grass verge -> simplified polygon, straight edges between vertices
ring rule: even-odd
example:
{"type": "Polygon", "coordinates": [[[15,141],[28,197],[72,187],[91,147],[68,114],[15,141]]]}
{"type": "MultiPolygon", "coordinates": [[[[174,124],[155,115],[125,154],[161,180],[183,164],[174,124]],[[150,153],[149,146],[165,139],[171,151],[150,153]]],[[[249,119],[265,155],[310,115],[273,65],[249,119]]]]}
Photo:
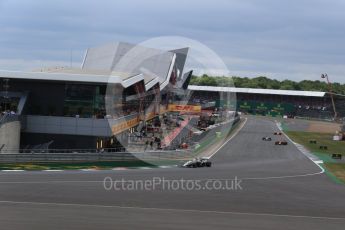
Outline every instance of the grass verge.
{"type": "Polygon", "coordinates": [[[330,172],[340,180],[345,183],[345,164],[343,163],[325,163],[325,165],[330,172]]]}
{"type": "Polygon", "coordinates": [[[177,161],[160,161],[148,163],[143,161],[137,161],[117,161],[95,162],[85,162],[65,163],[61,162],[53,163],[44,163],[46,162],[38,163],[16,163],[0,164],[0,170],[58,170],[69,170],[88,169],[92,169],[105,170],[114,168],[119,167],[133,168],[142,167],[151,167],[153,168],[158,166],[156,165],[173,165],[181,163],[177,161]]]}
{"type": "Polygon", "coordinates": [[[336,153],[344,154],[342,155],[345,157],[345,141],[332,141],[332,134],[318,133],[308,132],[286,131],[286,134],[294,141],[302,145],[323,161],[327,173],[332,179],[336,178],[335,182],[339,182],[345,183],[345,162],[343,161],[336,160],[331,157],[331,154],[336,153]],[[327,150],[323,149],[320,149],[320,146],[327,146],[328,148],[327,150]],[[315,140],[316,144],[310,143],[310,140],[315,140]]]}
{"type": "Polygon", "coordinates": [[[323,154],[341,153],[345,153],[345,142],[341,141],[333,141],[333,135],[331,134],[320,133],[304,132],[291,131],[287,131],[286,134],[292,139],[298,143],[301,144],[307,148],[312,152],[315,152],[323,154]],[[321,151],[320,146],[328,146],[328,150],[322,150],[321,151]],[[310,140],[316,140],[318,144],[312,144],[311,145],[310,140]]]}

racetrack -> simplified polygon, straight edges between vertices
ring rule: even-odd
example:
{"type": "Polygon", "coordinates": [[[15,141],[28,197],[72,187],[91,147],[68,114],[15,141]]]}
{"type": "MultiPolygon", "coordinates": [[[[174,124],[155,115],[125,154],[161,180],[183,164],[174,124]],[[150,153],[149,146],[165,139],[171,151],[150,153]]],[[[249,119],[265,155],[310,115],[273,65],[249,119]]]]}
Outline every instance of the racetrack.
{"type": "Polygon", "coordinates": [[[221,148],[212,158],[213,168],[188,169],[178,168],[116,171],[107,171],[85,172],[75,171],[53,172],[13,172],[0,174],[0,217],[1,229],[211,229],[343,229],[345,225],[345,187],[334,183],[325,175],[319,167],[305,156],[291,143],[287,146],[275,146],[274,141],[280,138],[272,135],[274,131],[279,131],[274,122],[263,119],[250,117],[241,131],[221,148]],[[156,177],[164,178],[168,180],[201,180],[203,185],[210,179],[219,179],[224,180],[236,178],[242,179],[241,190],[232,191],[226,190],[166,190],[161,187],[148,191],[139,190],[129,191],[106,191],[103,186],[103,179],[108,176],[120,180],[151,180],[156,177]],[[263,136],[272,136],[272,142],[261,141],[263,136]]]}

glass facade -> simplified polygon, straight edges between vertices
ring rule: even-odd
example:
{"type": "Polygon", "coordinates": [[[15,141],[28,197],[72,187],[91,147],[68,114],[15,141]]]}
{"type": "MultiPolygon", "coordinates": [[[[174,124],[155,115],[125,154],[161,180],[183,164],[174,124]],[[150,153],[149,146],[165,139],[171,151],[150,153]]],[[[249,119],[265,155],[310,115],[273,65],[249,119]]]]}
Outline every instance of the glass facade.
{"type": "Polygon", "coordinates": [[[105,86],[82,85],[78,84],[66,84],[65,88],[64,107],[64,116],[75,116],[79,115],[81,117],[104,117],[105,113],[105,86]]]}

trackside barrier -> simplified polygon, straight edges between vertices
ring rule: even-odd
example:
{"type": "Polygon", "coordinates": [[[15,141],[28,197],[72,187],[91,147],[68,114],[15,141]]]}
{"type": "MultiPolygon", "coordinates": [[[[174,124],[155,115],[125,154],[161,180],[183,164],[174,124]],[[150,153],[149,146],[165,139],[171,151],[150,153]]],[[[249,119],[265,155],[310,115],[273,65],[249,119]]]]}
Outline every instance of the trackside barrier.
{"type": "Polygon", "coordinates": [[[193,156],[192,152],[188,151],[152,151],[150,152],[137,153],[121,152],[114,152],[92,153],[31,153],[9,154],[0,154],[0,163],[25,163],[44,162],[48,163],[61,162],[66,162],[70,163],[77,162],[89,162],[112,161],[126,161],[145,160],[149,161],[160,160],[183,160],[192,158],[193,156]]]}
{"type": "MultiPolygon", "coordinates": [[[[0,153],[0,163],[38,163],[43,162],[47,163],[62,162],[66,162],[70,163],[77,162],[86,162],[109,161],[126,161],[145,160],[149,161],[160,160],[185,160],[195,158],[195,153],[194,148],[183,150],[170,150],[139,152],[134,153],[132,152],[124,152],[123,149],[104,149],[100,150],[92,149],[28,149],[12,150],[7,153],[0,153]]],[[[205,132],[201,135],[196,139],[203,138],[205,134],[211,137],[216,137],[216,133],[225,128],[226,131],[230,131],[233,124],[237,123],[241,119],[237,118],[233,121],[216,127],[205,132]]]]}

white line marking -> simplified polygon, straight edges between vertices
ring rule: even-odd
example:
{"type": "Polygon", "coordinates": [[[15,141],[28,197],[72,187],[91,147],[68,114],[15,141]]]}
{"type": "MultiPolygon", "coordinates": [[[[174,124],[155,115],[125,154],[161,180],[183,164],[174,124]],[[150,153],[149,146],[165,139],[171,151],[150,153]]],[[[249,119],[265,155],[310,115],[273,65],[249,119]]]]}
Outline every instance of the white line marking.
{"type": "Polygon", "coordinates": [[[175,166],[159,166],[159,168],[168,169],[169,168],[173,168],[175,166]]]}
{"type": "Polygon", "coordinates": [[[226,211],[204,210],[182,209],[157,208],[140,207],[132,206],[128,206],[106,205],[84,204],[62,203],[58,203],[30,202],[8,201],[0,201],[0,203],[5,204],[39,205],[43,205],[64,206],[70,207],[72,206],[79,207],[102,208],[124,209],[156,211],[160,211],[181,212],[190,213],[194,212],[199,213],[220,214],[233,215],[258,216],[274,217],[289,218],[303,218],[310,219],[331,220],[338,220],[345,221],[345,218],[339,217],[312,216],[300,215],[290,215],[266,213],[259,213],[237,212],[226,211]]]}
{"type": "MultiPolygon", "coordinates": [[[[12,182],[14,181],[2,182],[0,180],[0,184],[57,184],[62,183],[60,184],[67,183],[104,183],[104,180],[100,181],[20,181],[12,182]]],[[[319,172],[315,173],[308,174],[292,175],[281,176],[263,177],[242,177],[244,178],[239,177],[236,179],[241,180],[262,180],[281,179],[296,178],[314,176],[322,174],[324,172],[319,172]]],[[[193,178],[187,180],[197,180],[201,182],[205,181],[231,181],[235,179],[236,178],[193,178]]],[[[165,179],[165,181],[174,181],[182,179],[180,178],[176,178],[178,179],[173,179],[169,180],[165,179]]],[[[134,181],[132,180],[122,180],[125,182],[134,181]]]]}
{"type": "Polygon", "coordinates": [[[322,170],[317,174],[321,174],[325,173],[325,169],[319,164],[321,163],[316,163],[319,161],[315,161],[308,156],[302,151],[298,147],[296,143],[284,132],[281,126],[281,124],[280,126],[278,122],[276,119],[275,124],[276,124],[278,128],[290,142],[294,144],[299,151],[301,153],[310,160],[322,170]]]}
{"type": "Polygon", "coordinates": [[[26,170],[0,170],[3,172],[23,172],[26,170]]]}
{"type": "Polygon", "coordinates": [[[60,172],[64,170],[44,170],[42,171],[49,172],[60,172]]]}
{"type": "Polygon", "coordinates": [[[124,170],[128,170],[128,168],[124,167],[115,167],[117,168],[113,168],[112,170],[117,171],[124,170]]]}
{"type": "MultiPolygon", "coordinates": [[[[298,149],[301,153],[317,165],[321,170],[320,172],[305,174],[291,175],[281,176],[263,177],[255,177],[241,178],[238,179],[242,180],[262,180],[279,179],[296,178],[303,177],[314,176],[319,175],[324,173],[325,171],[321,166],[311,159],[299,149],[298,149]]],[[[246,118],[245,122],[242,125],[238,131],[228,140],[214,153],[211,157],[215,154],[222,148],[242,130],[248,119],[246,118]]],[[[278,127],[282,132],[291,142],[295,144],[283,131],[277,122],[276,120],[276,124],[278,127]]],[[[224,180],[226,181],[230,179],[204,179],[207,180],[224,180]]]]}
{"type": "Polygon", "coordinates": [[[229,142],[235,137],[236,137],[239,132],[240,132],[247,122],[248,119],[246,117],[245,120],[237,131],[224,143],[210,156],[207,158],[210,159],[221,149],[229,142]]]}

